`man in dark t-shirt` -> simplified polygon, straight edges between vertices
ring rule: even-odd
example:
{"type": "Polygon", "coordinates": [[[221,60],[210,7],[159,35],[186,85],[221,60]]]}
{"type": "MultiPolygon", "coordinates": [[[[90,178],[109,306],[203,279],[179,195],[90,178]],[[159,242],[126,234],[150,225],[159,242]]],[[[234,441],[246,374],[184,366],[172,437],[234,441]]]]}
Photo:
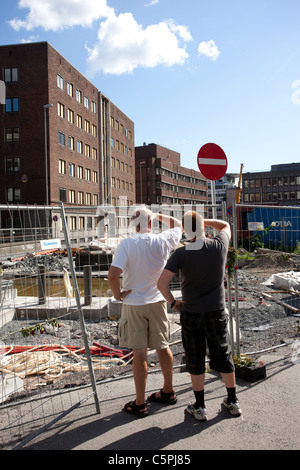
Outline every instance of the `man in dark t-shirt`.
{"type": "Polygon", "coordinates": [[[187,411],[197,419],[203,421],[207,419],[204,397],[205,365],[206,348],[208,347],[210,355],[210,368],[220,372],[227,390],[227,398],[222,402],[232,415],[237,416],[242,415],[236,395],[236,388],[234,367],[227,326],[227,316],[225,312],[225,298],[224,279],[227,256],[231,233],[229,224],[225,221],[213,219],[204,219],[198,212],[188,211],[183,218],[184,232],[190,237],[191,242],[175,251],[168,261],[158,283],[158,287],[165,298],[175,309],[181,313],[182,339],[185,352],[187,369],[190,374],[196,402],[188,405],[187,411]],[[175,300],[169,288],[169,284],[173,276],[180,271],[182,280],[182,300],[175,300]],[[205,227],[211,227],[219,233],[212,238],[205,238],[205,227]]]}

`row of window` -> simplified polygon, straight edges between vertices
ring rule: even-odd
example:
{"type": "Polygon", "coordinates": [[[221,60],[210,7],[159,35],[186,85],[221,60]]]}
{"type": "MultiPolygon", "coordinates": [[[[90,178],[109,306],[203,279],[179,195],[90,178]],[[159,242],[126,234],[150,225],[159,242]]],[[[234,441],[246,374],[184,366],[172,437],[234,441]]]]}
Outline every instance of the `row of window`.
{"type": "Polygon", "coordinates": [[[117,140],[115,140],[112,136],[111,139],[111,147],[130,157],[132,157],[132,149],[129,147],[128,147],[121,142],[117,140]]]}
{"type": "Polygon", "coordinates": [[[246,202],[269,202],[292,201],[299,201],[300,199],[300,191],[285,191],[283,192],[253,193],[247,194],[249,193],[244,193],[243,197],[243,201],[246,202]]]}
{"type": "MultiPolygon", "coordinates": [[[[76,198],[76,191],[72,189],[68,190],[64,188],[60,188],[59,196],[61,202],[73,204],[87,205],[91,205],[98,206],[99,198],[98,194],[86,193],[82,191],[78,191],[76,198]]],[[[6,199],[7,203],[16,203],[21,202],[21,187],[7,187],[6,190],[6,199]]]]}
{"type": "MultiPolygon", "coordinates": [[[[77,175],[78,179],[89,181],[93,181],[94,183],[98,183],[98,173],[97,171],[82,167],[82,166],[78,165],[77,168],[77,175]]],[[[67,169],[68,167],[68,175],[71,177],[76,177],[76,165],[73,163],[69,163],[67,166],[67,162],[64,160],[60,159],[59,162],[59,174],[63,175],[67,175],[67,169]]]]}
{"type": "MultiPolygon", "coordinates": [[[[76,116],[76,124],[78,128],[83,129],[83,123],[84,125],[84,129],[87,133],[91,134],[95,137],[97,137],[97,126],[93,124],[91,124],[89,120],[85,119],[83,120],[82,116],[78,114],[76,116]]],[[[68,108],[67,109],[67,119],[69,123],[74,124],[75,122],[75,113],[72,109],[68,108]]],[[[65,119],[66,115],[65,110],[65,105],[59,102],[58,103],[58,116],[63,119],[65,119]]]]}
{"type": "Polygon", "coordinates": [[[279,177],[274,177],[259,179],[244,179],[243,182],[243,187],[247,189],[247,188],[262,187],[281,186],[288,185],[296,185],[294,184],[300,185],[300,176],[277,176],[279,177]]]}
{"type": "Polygon", "coordinates": [[[162,183],[158,180],[156,183],[156,188],[161,190],[168,191],[175,193],[189,194],[192,195],[205,197],[206,196],[206,192],[204,191],[189,187],[179,186],[168,183],[162,183]]]}
{"type": "Polygon", "coordinates": [[[121,133],[121,135],[125,135],[129,140],[132,140],[132,133],[130,130],[123,126],[123,124],[121,123],[113,117],[111,115],[110,119],[110,123],[111,127],[121,133]]]}
{"type": "Polygon", "coordinates": [[[186,182],[193,184],[197,184],[206,186],[206,184],[205,180],[203,180],[190,176],[178,173],[173,172],[169,170],[162,168],[156,168],[156,174],[159,175],[165,176],[171,178],[175,180],[186,182]]]}
{"type": "Polygon", "coordinates": [[[111,167],[124,172],[131,175],[133,174],[133,167],[124,162],[114,158],[115,157],[111,157],[111,167]]]}
{"type": "MultiPolygon", "coordinates": [[[[97,105],[95,101],[89,99],[87,96],[83,95],[82,91],[78,89],[77,88],[74,94],[74,85],[70,82],[68,80],[66,90],[68,95],[73,98],[76,97],[76,102],[80,104],[83,104],[86,109],[91,110],[95,115],[97,111],[97,105]]],[[[65,88],[65,81],[63,77],[59,74],[57,74],[57,85],[63,92],[65,88]]]]}
{"type": "Polygon", "coordinates": [[[92,205],[97,206],[99,201],[99,195],[97,194],[93,194],[88,192],[84,193],[83,191],[79,191],[78,190],[77,195],[75,190],[71,189],[67,190],[66,188],[60,188],[59,193],[60,202],[73,204],[88,205],[92,205]]]}
{"type": "MultiPolygon", "coordinates": [[[[76,145],[76,149],[78,153],[86,156],[87,157],[91,157],[95,160],[99,159],[98,158],[98,153],[96,148],[92,147],[88,144],[84,143],[83,141],[77,140],[76,145]]],[[[58,131],[58,144],[64,147],[66,146],[66,136],[64,132],[58,131]]],[[[72,136],[68,136],[68,146],[69,150],[74,151],[75,151],[75,138],[72,136]]]]}
{"type": "Polygon", "coordinates": [[[122,180],[112,177],[112,188],[120,189],[132,192],[133,190],[133,184],[126,181],[122,180]]]}

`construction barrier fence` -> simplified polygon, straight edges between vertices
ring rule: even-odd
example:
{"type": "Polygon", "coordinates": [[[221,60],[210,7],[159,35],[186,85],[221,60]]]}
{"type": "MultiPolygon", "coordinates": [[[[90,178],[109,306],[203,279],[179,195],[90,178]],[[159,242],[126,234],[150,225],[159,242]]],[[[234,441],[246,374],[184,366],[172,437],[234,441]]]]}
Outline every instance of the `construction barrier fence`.
{"type": "MultiPolygon", "coordinates": [[[[130,224],[130,207],[118,207],[10,206],[0,207],[0,426],[0,449],[21,449],[36,436],[88,400],[94,401],[96,415],[101,412],[101,381],[132,374],[132,351],[118,347],[118,327],[122,304],[112,297],[107,280],[108,272],[114,252],[120,240],[134,232],[130,224]]],[[[299,299],[300,283],[298,275],[300,265],[299,236],[299,209],[237,205],[230,211],[223,205],[215,207],[217,217],[229,220],[232,230],[232,242],[228,258],[228,269],[225,281],[230,334],[234,355],[253,353],[279,346],[286,340],[296,347],[299,333],[298,322],[300,307],[299,299]]],[[[175,367],[180,371],[184,364],[184,353],[181,341],[180,315],[170,309],[171,341],[175,367]]],[[[154,211],[181,217],[188,209],[195,209],[205,216],[209,215],[212,206],[166,206],[150,207],[154,211]]],[[[176,297],[180,298],[181,273],[173,278],[171,287],[176,297]]],[[[158,362],[154,352],[149,350],[149,365],[156,367],[158,362]]],[[[163,227],[156,225],[153,230],[158,231],[163,227]]]]}

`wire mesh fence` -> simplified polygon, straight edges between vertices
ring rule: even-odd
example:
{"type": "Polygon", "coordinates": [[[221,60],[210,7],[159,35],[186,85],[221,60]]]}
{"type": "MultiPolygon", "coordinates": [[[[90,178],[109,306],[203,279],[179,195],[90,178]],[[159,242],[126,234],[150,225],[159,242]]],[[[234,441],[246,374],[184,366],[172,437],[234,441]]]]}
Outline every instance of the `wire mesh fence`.
{"type": "Polygon", "coordinates": [[[237,290],[239,314],[239,325],[241,329],[240,343],[244,352],[258,351],[296,341],[299,336],[300,292],[300,252],[299,248],[300,234],[300,208],[296,207],[274,206],[259,206],[240,204],[236,208],[234,239],[237,251],[238,281],[237,290]]]}
{"type": "MultiPolygon", "coordinates": [[[[129,212],[122,208],[115,213],[107,207],[96,208],[32,207],[0,206],[1,222],[0,237],[1,288],[0,293],[0,449],[18,448],[87,400],[95,400],[95,414],[100,411],[102,381],[132,373],[132,351],[119,348],[118,333],[121,304],[112,297],[108,284],[107,276],[114,252],[120,240],[131,233],[129,212]]],[[[223,204],[222,218],[228,217],[232,227],[233,239],[228,259],[229,273],[225,280],[227,304],[232,345],[235,354],[259,352],[295,340],[299,334],[300,292],[298,277],[300,262],[298,251],[299,230],[298,221],[299,208],[264,208],[240,205],[234,208],[233,215],[228,215],[223,204]]],[[[184,361],[179,314],[169,310],[171,330],[171,349],[174,355],[175,368],[181,371],[184,361]]],[[[189,207],[157,207],[170,215],[181,216],[189,207]]],[[[180,272],[172,281],[172,289],[176,297],[180,297],[180,272]]],[[[149,351],[149,365],[155,369],[158,363],[155,351],[149,351]]],[[[199,210],[205,216],[208,208],[203,206],[199,210]]]]}

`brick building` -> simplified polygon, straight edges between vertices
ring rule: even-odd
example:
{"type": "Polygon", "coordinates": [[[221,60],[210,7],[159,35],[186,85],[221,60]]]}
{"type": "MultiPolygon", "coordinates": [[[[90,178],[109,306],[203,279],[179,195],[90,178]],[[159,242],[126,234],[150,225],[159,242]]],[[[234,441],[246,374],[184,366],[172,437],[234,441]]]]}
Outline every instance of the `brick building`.
{"type": "MultiPolygon", "coordinates": [[[[5,82],[6,102],[0,110],[0,204],[45,204],[56,205],[62,202],[68,207],[94,206],[93,213],[99,204],[117,202],[117,198],[121,195],[125,196],[131,204],[135,201],[134,148],[134,123],[108,99],[102,93],[47,42],[0,46],[1,80],[5,82]],[[116,187],[111,184],[117,180],[116,187]]],[[[71,230],[84,229],[87,223],[91,229],[90,218],[79,217],[80,208],[76,215],[70,218],[71,230]]],[[[5,215],[1,219],[1,228],[6,226],[5,215]]]]}
{"type": "Polygon", "coordinates": [[[272,165],[270,171],[260,172],[250,172],[243,174],[242,182],[242,197],[244,203],[257,204],[263,204],[285,206],[299,206],[300,202],[300,163],[292,163],[288,164],[284,164],[272,165]]]}
{"type": "Polygon", "coordinates": [[[180,154],[167,148],[152,143],[141,146],[135,148],[136,164],[136,196],[137,202],[141,202],[149,205],[154,204],[207,204],[207,181],[200,172],[180,166],[180,154]]]}

